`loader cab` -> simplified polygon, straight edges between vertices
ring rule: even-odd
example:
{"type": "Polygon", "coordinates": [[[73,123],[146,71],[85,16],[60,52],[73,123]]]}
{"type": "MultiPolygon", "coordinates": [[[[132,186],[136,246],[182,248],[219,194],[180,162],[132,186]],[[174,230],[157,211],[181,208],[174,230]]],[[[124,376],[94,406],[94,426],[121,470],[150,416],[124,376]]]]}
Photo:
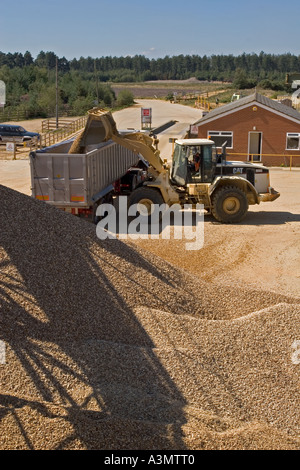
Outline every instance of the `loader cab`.
{"type": "Polygon", "coordinates": [[[208,139],[182,139],[176,141],[173,157],[171,176],[172,182],[178,186],[185,186],[188,184],[210,183],[214,180],[217,161],[217,154],[214,142],[208,139]]]}

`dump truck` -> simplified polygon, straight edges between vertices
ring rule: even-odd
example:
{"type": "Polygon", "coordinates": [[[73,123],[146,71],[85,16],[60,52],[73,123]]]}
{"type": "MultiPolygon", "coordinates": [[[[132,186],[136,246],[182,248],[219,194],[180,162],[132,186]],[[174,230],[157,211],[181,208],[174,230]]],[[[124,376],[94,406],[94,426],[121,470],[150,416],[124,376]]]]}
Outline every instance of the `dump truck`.
{"type": "Polygon", "coordinates": [[[55,155],[48,149],[43,152],[33,152],[31,158],[33,196],[64,208],[62,202],[68,200],[68,204],[74,214],[84,203],[87,210],[96,215],[98,205],[116,198],[125,191],[120,183],[126,177],[131,179],[136,171],[135,183],[127,189],[129,205],[140,204],[151,214],[154,204],[171,206],[178,203],[182,208],[186,204],[203,204],[205,211],[222,223],[238,223],[247,215],[249,205],[276,200],[280,195],[270,184],[269,170],[264,166],[247,162],[226,161],[226,144],[222,149],[222,153],[218,155],[215,143],[210,139],[180,139],[175,142],[174,152],[171,163],[161,157],[156,136],[139,131],[119,132],[111,112],[100,108],[94,108],[88,112],[86,127],[69,146],[65,154],[57,154],[60,167],[55,169],[55,155]],[[104,158],[104,148],[115,145],[118,157],[104,158]],[[41,169],[44,163],[44,175],[50,170],[49,177],[44,178],[44,187],[39,198],[37,192],[43,181],[41,169]],[[81,191],[71,192],[72,185],[76,184],[76,178],[81,180],[81,191]],[[60,203],[54,199],[58,188],[60,192],[60,203]],[[94,172],[98,172],[99,182],[94,179],[94,172]],[[88,163],[90,159],[90,152],[94,159],[92,164],[88,163]],[[70,163],[74,157],[78,165],[70,163]]]}
{"type": "Polygon", "coordinates": [[[107,202],[111,200],[113,194],[129,194],[144,181],[147,173],[147,164],[142,157],[112,141],[101,142],[94,146],[88,147],[84,153],[68,153],[74,142],[73,138],[39,150],[30,152],[31,196],[72,214],[94,220],[96,208],[103,199],[107,202]]]}

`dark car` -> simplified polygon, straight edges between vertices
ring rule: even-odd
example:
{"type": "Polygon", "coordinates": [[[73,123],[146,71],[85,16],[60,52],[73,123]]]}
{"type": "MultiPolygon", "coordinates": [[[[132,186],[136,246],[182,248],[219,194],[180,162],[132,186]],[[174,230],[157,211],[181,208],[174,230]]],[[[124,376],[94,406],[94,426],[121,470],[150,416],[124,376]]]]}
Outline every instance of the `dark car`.
{"type": "Polygon", "coordinates": [[[39,141],[40,135],[41,134],[33,132],[30,132],[26,130],[21,126],[18,125],[0,124],[0,143],[12,142],[21,143],[32,140],[32,139],[37,138],[39,141]]]}

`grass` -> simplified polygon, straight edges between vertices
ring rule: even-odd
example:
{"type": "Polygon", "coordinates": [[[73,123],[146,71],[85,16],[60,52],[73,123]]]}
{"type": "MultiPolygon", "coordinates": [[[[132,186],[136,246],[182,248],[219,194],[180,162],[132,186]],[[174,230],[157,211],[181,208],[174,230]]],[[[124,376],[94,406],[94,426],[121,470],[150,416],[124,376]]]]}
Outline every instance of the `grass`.
{"type": "Polygon", "coordinates": [[[119,91],[126,89],[131,91],[136,99],[165,99],[168,94],[173,93],[177,93],[178,100],[182,95],[207,93],[221,89],[219,90],[232,86],[229,84],[222,84],[221,82],[191,81],[150,81],[152,82],[129,83],[120,83],[116,84],[112,83],[110,85],[117,95],[119,91]]]}

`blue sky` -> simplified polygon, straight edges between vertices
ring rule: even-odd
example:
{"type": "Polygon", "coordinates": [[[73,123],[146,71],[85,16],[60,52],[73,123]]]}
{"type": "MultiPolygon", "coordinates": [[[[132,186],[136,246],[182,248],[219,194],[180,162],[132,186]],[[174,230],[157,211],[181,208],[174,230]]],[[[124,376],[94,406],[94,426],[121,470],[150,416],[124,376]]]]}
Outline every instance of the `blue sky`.
{"type": "Polygon", "coordinates": [[[254,0],[247,2],[240,0],[188,0],[150,0],[146,1],[126,0],[16,0],[4,3],[0,0],[0,52],[21,52],[30,51],[34,58],[41,51],[52,51],[60,57],[64,56],[68,59],[83,57],[122,56],[141,54],[151,58],[155,58],[183,54],[211,55],[216,54],[229,54],[238,55],[242,53],[263,52],[277,54],[289,52],[300,56],[299,0],[291,0],[287,3],[277,0],[254,0]]]}

